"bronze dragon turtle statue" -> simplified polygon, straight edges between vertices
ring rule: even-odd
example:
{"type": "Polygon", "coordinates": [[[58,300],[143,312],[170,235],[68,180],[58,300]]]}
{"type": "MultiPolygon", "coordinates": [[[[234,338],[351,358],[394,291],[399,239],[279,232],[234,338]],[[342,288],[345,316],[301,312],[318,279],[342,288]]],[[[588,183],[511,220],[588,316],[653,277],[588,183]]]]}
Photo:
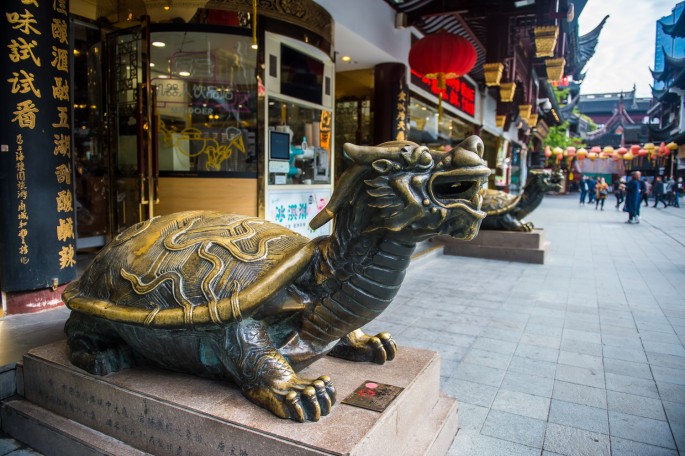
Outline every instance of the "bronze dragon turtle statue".
{"type": "Polygon", "coordinates": [[[534,227],[533,223],[523,220],[540,205],[546,192],[553,191],[559,192],[562,188],[562,175],[558,172],[549,173],[543,170],[530,170],[522,192],[518,195],[514,195],[501,191],[490,189],[481,190],[483,201],[482,209],[487,215],[480,229],[530,232],[534,227]]]}
{"type": "Polygon", "coordinates": [[[359,329],[379,315],[392,301],[400,287],[416,244],[437,234],[448,234],[461,239],[473,239],[485,214],[480,209],[482,199],[478,192],[490,172],[482,159],[483,143],[475,135],[447,154],[408,142],[393,142],[374,147],[343,146],[354,165],[343,174],[327,207],[310,222],[313,229],[335,219],[333,234],[311,240],[265,220],[240,215],[195,211],[156,217],[129,228],[104,247],[80,279],[66,288],[63,299],[72,312],[65,326],[72,364],[94,374],[103,375],[128,367],[141,360],[172,370],[234,381],[248,399],[283,418],[314,421],[330,412],[336,394],[330,377],[302,378],[296,372],[325,355],[380,364],[395,357],[398,348],[388,332],[369,337],[359,329]]]}

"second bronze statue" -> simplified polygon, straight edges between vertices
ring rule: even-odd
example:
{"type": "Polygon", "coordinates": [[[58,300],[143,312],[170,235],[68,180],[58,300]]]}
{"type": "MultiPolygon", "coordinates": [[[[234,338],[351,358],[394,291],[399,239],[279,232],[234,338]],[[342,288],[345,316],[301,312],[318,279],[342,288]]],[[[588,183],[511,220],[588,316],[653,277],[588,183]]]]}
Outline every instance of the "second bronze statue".
{"type": "Polygon", "coordinates": [[[279,225],[251,217],[210,212],[186,212],[153,218],[124,231],[101,251],[80,279],[66,289],[63,298],[72,313],[65,326],[73,364],[93,374],[104,375],[130,366],[142,359],[168,369],[234,381],[248,399],[281,417],[299,421],[316,420],[330,412],[336,396],[332,380],[324,374],[317,379],[301,378],[296,372],[327,354],[355,361],[381,364],[396,357],[397,347],[390,334],[365,335],[360,328],[378,316],[392,302],[402,282],[416,244],[440,233],[467,240],[475,236],[485,215],[479,190],[491,172],[483,160],[483,142],[474,135],[449,152],[434,151],[410,142],[393,142],[374,147],[343,146],[353,165],[341,177],[327,207],[310,222],[314,229],[334,219],[333,235],[310,240],[279,225]]]}

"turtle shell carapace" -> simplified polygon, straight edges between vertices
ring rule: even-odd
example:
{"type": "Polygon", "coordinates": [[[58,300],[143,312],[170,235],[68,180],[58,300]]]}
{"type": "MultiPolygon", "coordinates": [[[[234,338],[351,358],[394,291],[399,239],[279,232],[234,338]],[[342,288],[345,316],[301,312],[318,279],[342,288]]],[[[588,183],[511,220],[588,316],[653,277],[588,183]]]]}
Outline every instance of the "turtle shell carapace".
{"type": "Polygon", "coordinates": [[[192,211],[157,217],[138,224],[124,231],[103,249],[80,278],[66,289],[63,298],[68,307],[79,312],[126,323],[165,327],[224,322],[252,312],[275,292],[290,284],[310,262],[315,251],[314,242],[280,225],[248,216],[199,211],[192,211]]]}

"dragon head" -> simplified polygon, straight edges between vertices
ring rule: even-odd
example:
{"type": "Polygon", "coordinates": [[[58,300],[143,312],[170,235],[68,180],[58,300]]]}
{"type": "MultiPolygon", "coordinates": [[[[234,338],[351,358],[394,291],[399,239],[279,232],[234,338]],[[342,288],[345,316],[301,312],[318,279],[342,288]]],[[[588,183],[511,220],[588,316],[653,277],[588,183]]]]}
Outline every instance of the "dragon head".
{"type": "Polygon", "coordinates": [[[482,158],[484,147],[479,137],[471,136],[449,152],[435,151],[411,142],[388,142],[375,147],[368,147],[345,144],[344,151],[355,164],[343,174],[329,203],[310,223],[312,230],[320,227],[342,211],[354,207],[352,220],[363,223],[362,232],[370,232],[384,230],[403,233],[414,240],[423,240],[438,234],[447,234],[460,239],[472,239],[477,233],[485,213],[481,211],[482,198],[478,192],[490,172],[482,158]]]}
{"type": "Polygon", "coordinates": [[[539,187],[544,192],[560,192],[563,188],[563,176],[561,172],[557,171],[549,172],[545,170],[537,169],[529,171],[529,176],[527,185],[533,185],[539,187]]]}

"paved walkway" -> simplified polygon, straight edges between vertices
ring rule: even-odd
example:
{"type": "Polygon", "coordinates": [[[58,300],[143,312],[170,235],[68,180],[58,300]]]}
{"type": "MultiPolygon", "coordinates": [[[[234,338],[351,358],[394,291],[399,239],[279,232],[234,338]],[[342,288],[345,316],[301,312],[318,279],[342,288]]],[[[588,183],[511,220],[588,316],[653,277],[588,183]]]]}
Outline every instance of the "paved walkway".
{"type": "MultiPolygon", "coordinates": [[[[434,349],[442,355],[442,390],[460,399],[460,430],[449,452],[453,455],[685,455],[685,222],[685,209],[643,209],[640,225],[625,225],[626,215],[609,205],[603,212],[590,207],[579,207],[575,196],[548,197],[529,219],[544,228],[551,245],[545,266],[448,256],[420,260],[413,265],[395,302],[367,329],[392,331],[400,344],[434,349]]],[[[38,342],[61,337],[61,323],[67,313],[60,309],[33,316],[10,317],[0,321],[0,359],[22,351],[32,338],[30,328],[40,328],[38,342]],[[18,337],[19,349],[6,349],[6,343],[18,337]]],[[[11,439],[0,439],[0,456],[10,443],[11,439]]]]}
{"type": "Polygon", "coordinates": [[[685,226],[685,209],[643,207],[640,225],[626,225],[627,214],[615,210],[612,203],[601,212],[589,206],[579,207],[576,196],[547,197],[529,219],[544,229],[551,246],[545,266],[446,256],[413,267],[393,305],[372,324],[374,330],[392,330],[400,344],[429,348],[442,354],[442,390],[460,399],[459,433],[451,448],[450,455],[685,455],[685,226]]]}

